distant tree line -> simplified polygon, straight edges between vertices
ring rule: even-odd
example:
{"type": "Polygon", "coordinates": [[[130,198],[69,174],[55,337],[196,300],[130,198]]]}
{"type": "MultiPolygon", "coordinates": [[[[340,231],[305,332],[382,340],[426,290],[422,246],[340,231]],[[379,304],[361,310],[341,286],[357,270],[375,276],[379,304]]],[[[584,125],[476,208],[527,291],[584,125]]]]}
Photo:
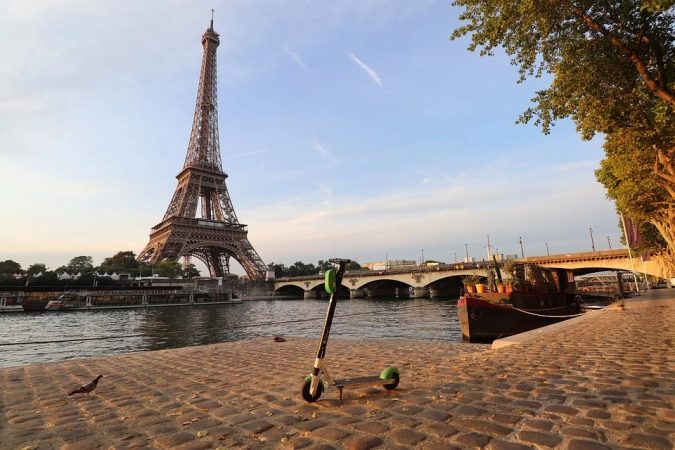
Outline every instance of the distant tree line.
{"type": "Polygon", "coordinates": [[[128,274],[132,277],[157,275],[163,277],[175,278],[181,276],[189,278],[200,275],[200,271],[192,264],[185,270],[177,260],[164,260],[153,266],[138,262],[134,251],[121,251],[110,257],[105,258],[99,266],[94,266],[92,256],[77,256],[71,259],[69,263],[52,270],[42,263],[34,263],[24,270],[20,264],[12,260],[0,261],[0,286],[5,287],[40,286],[56,286],[64,288],[75,287],[92,287],[95,283],[99,286],[115,285],[117,281],[110,278],[99,276],[105,274],[128,274]],[[71,278],[59,279],[59,275],[68,274],[71,278]]]}
{"type": "MultiPolygon", "coordinates": [[[[328,261],[319,260],[316,266],[311,263],[307,264],[300,261],[297,261],[287,268],[284,264],[271,263],[267,266],[274,271],[276,278],[288,277],[307,276],[316,275],[329,269],[334,268],[334,265],[328,261]]],[[[358,270],[363,268],[356,262],[352,261],[346,266],[346,270],[358,270]]]]}

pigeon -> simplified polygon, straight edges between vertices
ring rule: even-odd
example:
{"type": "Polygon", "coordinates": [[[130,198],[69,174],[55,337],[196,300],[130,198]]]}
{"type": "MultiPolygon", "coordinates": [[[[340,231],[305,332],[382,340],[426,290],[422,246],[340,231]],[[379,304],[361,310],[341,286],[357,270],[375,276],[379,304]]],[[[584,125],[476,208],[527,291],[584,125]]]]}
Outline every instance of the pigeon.
{"type": "Polygon", "coordinates": [[[103,376],[102,375],[98,375],[94,380],[87,384],[79,387],[68,394],[69,396],[73,395],[77,393],[85,394],[86,393],[88,395],[95,390],[99,381],[103,376]]]}
{"type": "Polygon", "coordinates": [[[276,342],[285,342],[285,339],[281,337],[277,336],[274,336],[273,340],[276,342]]]}

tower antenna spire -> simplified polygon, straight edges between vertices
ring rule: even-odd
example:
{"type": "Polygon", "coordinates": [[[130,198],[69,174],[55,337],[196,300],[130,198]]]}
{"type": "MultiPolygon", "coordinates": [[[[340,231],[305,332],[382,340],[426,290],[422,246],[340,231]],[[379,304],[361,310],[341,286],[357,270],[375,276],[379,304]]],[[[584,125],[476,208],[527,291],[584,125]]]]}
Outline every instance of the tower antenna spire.
{"type": "Polygon", "coordinates": [[[213,21],[214,13],[214,9],[211,9],[211,17],[210,28],[213,29],[213,21]]]}

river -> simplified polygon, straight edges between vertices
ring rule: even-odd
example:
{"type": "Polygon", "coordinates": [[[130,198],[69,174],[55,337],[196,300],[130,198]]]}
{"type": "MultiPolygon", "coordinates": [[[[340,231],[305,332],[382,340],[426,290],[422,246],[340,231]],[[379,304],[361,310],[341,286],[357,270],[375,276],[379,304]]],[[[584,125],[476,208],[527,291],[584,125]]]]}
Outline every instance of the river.
{"type": "MultiPolygon", "coordinates": [[[[256,338],[276,335],[315,338],[319,340],[327,307],[327,300],[250,300],[237,304],[188,306],[136,309],[32,313],[0,313],[0,368],[40,362],[45,362],[149,350],[156,350],[256,338]]],[[[456,310],[456,300],[376,300],[355,299],[338,301],[330,338],[356,339],[387,338],[462,342],[456,310]]]]}

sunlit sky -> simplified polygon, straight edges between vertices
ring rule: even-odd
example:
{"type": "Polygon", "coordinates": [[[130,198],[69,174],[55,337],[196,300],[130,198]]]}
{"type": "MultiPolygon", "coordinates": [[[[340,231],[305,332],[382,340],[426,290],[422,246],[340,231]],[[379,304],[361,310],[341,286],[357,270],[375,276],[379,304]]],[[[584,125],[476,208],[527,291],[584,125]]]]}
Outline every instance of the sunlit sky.
{"type": "Polygon", "coordinates": [[[95,264],[123,249],[138,253],[148,241],[150,228],[160,221],[176,186],[175,176],[182,167],[191,127],[202,53],[201,37],[215,8],[215,28],[221,39],[218,55],[219,129],[223,168],[228,174],[228,187],[239,220],[249,226],[249,239],[266,263],[314,262],[339,255],[363,262],[393,259],[434,259],[448,262],[465,257],[465,243],[472,257],[485,257],[488,234],[494,251],[520,254],[519,236],[526,256],[551,254],[591,250],[591,227],[597,250],[619,247],[619,229],[614,207],[593,175],[602,157],[601,140],[581,141],[570,121],[561,121],[548,136],[533,125],[515,125],[516,119],[547,79],[517,84],[517,70],[503,54],[485,58],[466,50],[468,40],[449,41],[459,13],[449,0],[221,0],[204,1],[70,0],[4,0],[0,6],[0,260],[13,259],[24,266],[45,262],[52,270],[79,255],[93,255],[95,264]]]}

